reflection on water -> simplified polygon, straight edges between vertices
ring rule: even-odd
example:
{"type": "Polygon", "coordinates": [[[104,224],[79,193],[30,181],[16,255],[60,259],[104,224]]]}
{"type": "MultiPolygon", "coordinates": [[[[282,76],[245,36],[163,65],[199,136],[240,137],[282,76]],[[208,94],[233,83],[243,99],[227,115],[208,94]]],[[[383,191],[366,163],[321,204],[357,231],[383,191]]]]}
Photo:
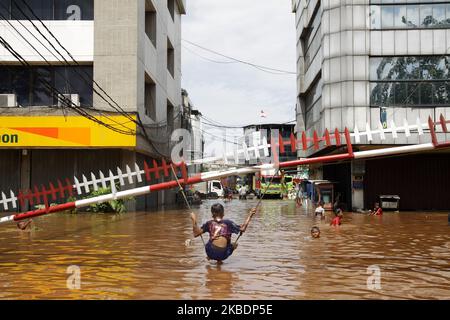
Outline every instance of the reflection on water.
{"type": "MultiPolygon", "coordinates": [[[[343,227],[337,229],[329,227],[330,217],[317,220],[302,209],[296,209],[294,202],[268,201],[263,202],[261,213],[255,216],[236,253],[220,267],[207,260],[200,239],[196,239],[189,248],[185,246],[185,240],[191,237],[191,226],[188,212],[184,210],[153,213],[131,213],[120,216],[100,215],[55,215],[36,219],[37,229],[29,233],[18,232],[12,224],[0,227],[0,299],[7,299],[207,299],[414,299],[429,298],[450,299],[450,231],[446,214],[408,213],[386,213],[382,218],[355,214],[346,214],[343,227]],[[66,269],[73,265],[81,267],[81,290],[68,290],[66,269]],[[367,268],[374,265],[381,269],[381,290],[374,291],[367,289],[367,268]],[[321,239],[310,239],[309,234],[310,228],[317,224],[322,230],[321,239]]],[[[256,201],[236,201],[225,204],[227,216],[239,223],[243,222],[248,210],[256,201]]],[[[196,210],[202,222],[210,218],[210,202],[196,210]]]]}

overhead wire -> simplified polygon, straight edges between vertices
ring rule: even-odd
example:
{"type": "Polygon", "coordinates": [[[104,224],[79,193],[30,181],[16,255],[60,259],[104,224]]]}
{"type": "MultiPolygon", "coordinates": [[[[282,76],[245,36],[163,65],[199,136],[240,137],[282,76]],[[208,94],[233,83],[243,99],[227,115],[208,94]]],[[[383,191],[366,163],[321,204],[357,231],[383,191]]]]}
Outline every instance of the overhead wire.
{"type": "Polygon", "coordinates": [[[185,42],[200,49],[214,54],[228,59],[243,64],[253,67],[260,70],[264,72],[273,73],[277,73],[281,75],[285,74],[290,75],[297,75],[297,72],[293,72],[270,67],[265,67],[267,66],[260,65],[239,59],[223,54],[219,52],[205,47],[191,41],[184,39],[181,40],[185,42]]]}

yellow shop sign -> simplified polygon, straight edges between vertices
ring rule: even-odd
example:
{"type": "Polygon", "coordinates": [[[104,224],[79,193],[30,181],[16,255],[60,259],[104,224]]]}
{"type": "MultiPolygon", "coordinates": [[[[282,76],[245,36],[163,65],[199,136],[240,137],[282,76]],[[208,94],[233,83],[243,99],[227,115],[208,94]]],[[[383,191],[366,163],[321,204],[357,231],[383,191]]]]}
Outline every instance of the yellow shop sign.
{"type": "MultiPolygon", "coordinates": [[[[136,136],[120,133],[88,119],[80,116],[70,116],[66,117],[58,116],[16,116],[11,117],[0,117],[0,148],[29,147],[136,147],[136,136]]],[[[136,124],[128,118],[121,116],[95,117],[100,121],[120,130],[132,133],[136,132],[136,124]]]]}

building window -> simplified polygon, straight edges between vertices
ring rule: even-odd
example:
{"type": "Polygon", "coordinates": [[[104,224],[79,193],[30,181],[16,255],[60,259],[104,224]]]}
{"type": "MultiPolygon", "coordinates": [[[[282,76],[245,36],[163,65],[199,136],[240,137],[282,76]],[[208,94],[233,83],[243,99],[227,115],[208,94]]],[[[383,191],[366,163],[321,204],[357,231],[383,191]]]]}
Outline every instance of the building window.
{"type": "MultiPolygon", "coordinates": [[[[417,3],[399,4],[397,0],[395,4],[381,1],[377,1],[376,3],[383,3],[382,5],[371,5],[370,7],[371,29],[393,29],[424,28],[446,28],[450,27],[450,3],[440,3],[418,4],[417,3]]],[[[375,1],[370,2],[373,4],[375,1]]]]}
{"type": "Polygon", "coordinates": [[[305,94],[302,98],[304,102],[305,122],[305,126],[308,128],[312,127],[319,119],[318,116],[321,103],[322,91],[322,81],[320,77],[319,79],[314,82],[309,90],[305,94]]]}
{"type": "Polygon", "coordinates": [[[303,33],[301,39],[303,46],[303,53],[305,64],[305,72],[308,70],[321,46],[321,33],[320,29],[321,27],[320,6],[315,12],[311,23],[309,27],[305,28],[303,33]]]}
{"type": "Polygon", "coordinates": [[[153,44],[156,49],[157,39],[157,13],[151,1],[146,1],[145,23],[145,31],[148,37],[153,44]]]}
{"type": "Polygon", "coordinates": [[[172,133],[174,129],[174,107],[168,100],[167,103],[167,134],[170,136],[172,133]]]}
{"type": "Polygon", "coordinates": [[[59,66],[54,68],[55,80],[55,86],[57,90],[63,94],[78,94],[79,96],[80,105],[84,107],[91,107],[93,104],[93,84],[91,80],[93,77],[93,66],[59,66]]]}
{"type": "Polygon", "coordinates": [[[26,20],[30,19],[32,20],[36,20],[35,16],[42,20],[53,20],[53,0],[36,0],[34,1],[28,1],[27,3],[30,9],[24,5],[19,2],[21,1],[12,1],[11,4],[12,9],[11,14],[11,18],[19,20],[26,20]]]}
{"type": "Polygon", "coordinates": [[[397,106],[409,106],[424,107],[450,105],[449,97],[450,83],[449,77],[450,63],[450,56],[408,56],[406,57],[371,57],[370,62],[371,100],[371,105],[376,107],[397,106]]]}
{"type": "Polygon", "coordinates": [[[79,94],[80,106],[87,107],[91,107],[93,102],[92,69],[93,70],[92,66],[54,67],[36,67],[28,68],[13,66],[10,67],[0,66],[0,94],[16,94],[18,104],[22,106],[57,106],[58,102],[58,93],[65,94],[79,94]]]}
{"type": "Polygon", "coordinates": [[[11,0],[0,0],[0,20],[10,19],[11,8],[10,6],[11,4],[11,0]]]}
{"type": "Polygon", "coordinates": [[[18,1],[4,0],[0,0],[0,20],[8,19],[17,20],[37,20],[36,17],[42,20],[94,20],[94,0],[38,0],[28,1],[27,4],[29,5],[30,9],[18,1]]]}
{"type": "Polygon", "coordinates": [[[167,68],[170,74],[171,74],[173,78],[175,74],[175,51],[173,46],[169,39],[167,41],[167,68]]]}
{"type": "Polygon", "coordinates": [[[53,105],[53,98],[55,94],[53,90],[46,84],[48,83],[52,84],[53,76],[51,69],[42,67],[34,68],[32,72],[30,73],[31,77],[31,100],[33,105],[38,106],[49,106],[53,105]]]}
{"type": "Polygon", "coordinates": [[[173,21],[175,17],[175,1],[177,0],[167,0],[167,4],[170,15],[172,19],[173,21]]]}
{"type": "Polygon", "coordinates": [[[93,0],[55,0],[55,16],[54,20],[94,20],[94,7],[93,0]]]}
{"type": "Polygon", "coordinates": [[[153,120],[156,121],[156,85],[154,81],[146,74],[145,85],[145,114],[153,120]]]}

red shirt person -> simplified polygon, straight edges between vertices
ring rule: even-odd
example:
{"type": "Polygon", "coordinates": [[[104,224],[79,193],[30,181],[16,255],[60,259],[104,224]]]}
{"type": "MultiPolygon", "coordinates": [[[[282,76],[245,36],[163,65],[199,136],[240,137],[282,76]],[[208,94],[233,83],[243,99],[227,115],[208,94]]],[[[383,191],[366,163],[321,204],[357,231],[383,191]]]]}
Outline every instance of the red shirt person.
{"type": "Polygon", "coordinates": [[[335,214],[336,216],[332,221],[330,225],[331,226],[340,226],[342,224],[343,214],[341,210],[339,209],[338,209],[335,214]]]}
{"type": "Polygon", "coordinates": [[[380,208],[379,203],[375,203],[375,207],[373,211],[370,212],[372,215],[381,216],[383,215],[383,211],[381,207],[380,208]]]}

